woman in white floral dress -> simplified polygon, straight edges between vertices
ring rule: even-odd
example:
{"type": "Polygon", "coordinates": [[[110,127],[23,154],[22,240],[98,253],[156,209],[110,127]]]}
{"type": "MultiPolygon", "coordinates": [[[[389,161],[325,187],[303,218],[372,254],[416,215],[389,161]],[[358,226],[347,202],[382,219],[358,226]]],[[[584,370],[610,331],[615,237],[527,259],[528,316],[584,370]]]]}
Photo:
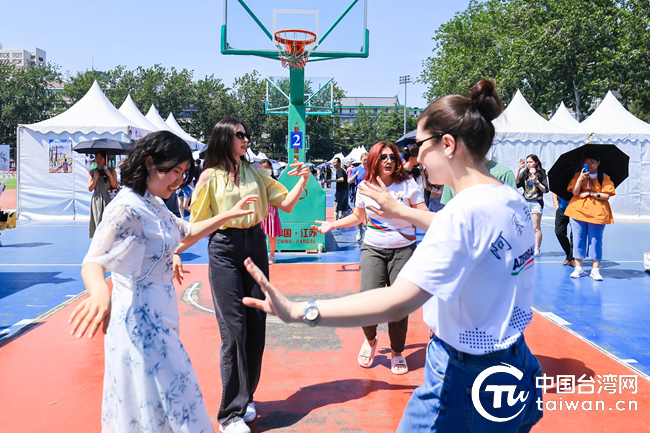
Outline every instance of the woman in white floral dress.
{"type": "Polygon", "coordinates": [[[191,151],[185,142],[171,133],[163,131],[150,134],[137,143],[121,166],[122,182],[126,186],[106,208],[82,267],[82,277],[90,296],[75,309],[70,318],[71,334],[92,336],[104,321],[105,368],[102,413],[102,432],[214,432],[192,364],[179,338],[179,319],[176,293],[173,285],[172,256],[181,239],[197,239],[211,233],[227,221],[254,212],[242,208],[257,200],[257,196],[246,196],[232,209],[202,222],[191,224],[172,215],[162,201],[181,185],[187,184],[194,176],[191,151]],[[112,296],[104,278],[106,269],[112,272],[113,289],[112,296]]]}

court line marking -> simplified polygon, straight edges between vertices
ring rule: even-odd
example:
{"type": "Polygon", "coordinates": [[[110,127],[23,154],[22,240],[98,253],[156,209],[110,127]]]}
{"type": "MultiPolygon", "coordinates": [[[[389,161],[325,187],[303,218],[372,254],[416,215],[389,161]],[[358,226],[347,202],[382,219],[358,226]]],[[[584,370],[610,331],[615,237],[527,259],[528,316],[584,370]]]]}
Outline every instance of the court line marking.
{"type": "Polygon", "coordinates": [[[557,323],[545,316],[545,312],[531,305],[531,309],[545,319],[554,324],[560,327],[567,332],[593,347],[602,353],[608,356],[622,365],[630,369],[640,376],[650,381],[650,376],[639,369],[627,363],[622,359],[603,348],[574,331],[567,326],[557,323]]]}
{"type": "Polygon", "coordinates": [[[10,264],[0,263],[0,266],[6,267],[13,266],[18,266],[27,267],[29,266],[38,267],[79,267],[83,265],[79,264],[10,264]]]}
{"type": "MultiPolygon", "coordinates": [[[[209,314],[214,315],[216,311],[203,306],[196,301],[194,295],[197,290],[202,288],[202,282],[194,282],[186,289],[182,296],[182,300],[191,306],[209,314]]],[[[280,319],[275,316],[267,314],[267,322],[285,323],[280,319]]],[[[198,298],[198,293],[195,297],[198,298]]]]}

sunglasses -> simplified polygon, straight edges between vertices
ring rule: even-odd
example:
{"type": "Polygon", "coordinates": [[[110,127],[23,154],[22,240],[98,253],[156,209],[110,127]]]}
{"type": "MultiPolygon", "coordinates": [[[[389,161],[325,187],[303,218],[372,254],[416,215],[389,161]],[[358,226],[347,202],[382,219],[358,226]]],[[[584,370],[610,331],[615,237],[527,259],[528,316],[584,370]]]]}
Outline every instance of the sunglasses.
{"type": "Polygon", "coordinates": [[[415,142],[411,144],[407,145],[407,148],[413,157],[417,157],[419,152],[419,148],[427,141],[437,138],[439,138],[445,135],[445,133],[440,133],[442,134],[437,134],[418,142],[418,141],[415,142]]]}
{"type": "Polygon", "coordinates": [[[240,140],[249,139],[248,135],[240,131],[236,131],[238,132],[235,132],[235,136],[240,140]]]}
{"type": "Polygon", "coordinates": [[[379,156],[379,160],[383,162],[384,161],[386,161],[389,157],[391,161],[396,163],[398,161],[398,157],[396,155],[392,154],[388,155],[389,154],[382,154],[379,156]]]}

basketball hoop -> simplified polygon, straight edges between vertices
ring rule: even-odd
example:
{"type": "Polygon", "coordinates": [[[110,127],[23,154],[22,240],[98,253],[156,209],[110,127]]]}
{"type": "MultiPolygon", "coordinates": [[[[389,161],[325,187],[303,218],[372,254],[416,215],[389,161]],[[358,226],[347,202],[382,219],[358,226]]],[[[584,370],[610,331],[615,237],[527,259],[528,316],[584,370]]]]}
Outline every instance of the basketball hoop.
{"type": "Polygon", "coordinates": [[[287,30],[280,30],[275,32],[274,37],[279,52],[279,56],[282,66],[292,69],[296,69],[303,68],[307,62],[311,52],[316,45],[314,44],[317,37],[315,33],[305,30],[289,29],[287,30]]]}

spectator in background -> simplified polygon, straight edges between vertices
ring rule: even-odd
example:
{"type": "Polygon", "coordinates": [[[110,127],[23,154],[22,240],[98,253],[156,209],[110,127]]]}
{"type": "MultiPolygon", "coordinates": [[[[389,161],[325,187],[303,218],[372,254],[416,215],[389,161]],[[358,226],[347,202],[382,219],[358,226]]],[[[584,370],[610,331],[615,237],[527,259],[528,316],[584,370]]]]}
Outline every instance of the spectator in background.
{"type": "Polygon", "coordinates": [[[518,188],[520,187],[524,189],[523,195],[529,207],[532,216],[535,232],[536,243],[535,250],[535,255],[539,255],[542,241],[541,220],[544,205],[543,194],[549,191],[548,181],[546,173],[539,158],[534,154],[529,154],[526,159],[520,159],[517,169],[516,175],[518,188]]]}
{"type": "Polygon", "coordinates": [[[562,198],[553,193],[552,196],[556,211],[555,218],[555,234],[561,246],[565,253],[566,257],[563,263],[564,266],[575,266],[573,255],[573,245],[572,238],[567,235],[570,218],[564,214],[565,211],[570,201],[562,198]]]}
{"type": "Polygon", "coordinates": [[[96,229],[101,221],[104,210],[106,206],[111,200],[109,190],[114,189],[118,187],[116,170],[108,167],[105,151],[98,151],[95,156],[95,168],[91,169],[88,174],[88,190],[93,193],[90,206],[89,239],[93,237],[96,229]]]}
{"type": "Polygon", "coordinates": [[[612,212],[609,202],[609,198],[615,195],[615,186],[608,175],[599,170],[600,160],[599,156],[587,154],[583,163],[589,168],[576,173],[566,189],[574,194],[564,214],[570,217],[572,226],[575,268],[570,276],[575,279],[586,275],[583,270],[583,259],[589,256],[594,261],[590,277],[597,281],[604,280],[599,271],[600,263],[602,259],[602,242],[605,225],[614,223],[612,212]]]}
{"type": "Polygon", "coordinates": [[[341,167],[341,161],[337,156],[333,161],[334,179],[329,179],[326,181],[328,186],[330,186],[332,182],[336,183],[336,189],[334,197],[335,211],[335,220],[343,218],[348,215],[349,209],[348,192],[349,192],[346,172],[341,167]]]}
{"type": "Polygon", "coordinates": [[[195,161],[195,166],[194,185],[196,185],[197,184],[200,176],[203,170],[203,169],[201,165],[201,161],[198,157],[195,161]]]}

